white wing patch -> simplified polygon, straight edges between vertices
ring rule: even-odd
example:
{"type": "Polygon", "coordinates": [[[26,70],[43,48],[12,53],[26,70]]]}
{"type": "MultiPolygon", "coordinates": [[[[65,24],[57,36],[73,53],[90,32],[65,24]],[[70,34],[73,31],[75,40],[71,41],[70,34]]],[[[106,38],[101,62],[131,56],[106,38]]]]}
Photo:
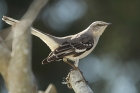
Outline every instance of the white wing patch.
{"type": "Polygon", "coordinates": [[[75,49],[75,53],[76,51],[77,53],[86,51],[86,49],[75,49]]]}

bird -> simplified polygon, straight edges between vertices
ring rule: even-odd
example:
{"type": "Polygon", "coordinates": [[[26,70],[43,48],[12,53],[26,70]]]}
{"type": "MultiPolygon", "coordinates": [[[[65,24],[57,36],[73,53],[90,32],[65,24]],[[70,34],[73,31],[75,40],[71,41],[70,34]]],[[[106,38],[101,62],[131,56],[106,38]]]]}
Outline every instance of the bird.
{"type": "MultiPolygon", "coordinates": [[[[51,52],[48,57],[43,60],[42,63],[43,64],[49,63],[53,61],[58,61],[62,60],[66,63],[73,67],[73,68],[77,69],[78,67],[79,60],[85,57],[93,51],[97,44],[101,35],[102,35],[108,25],[112,24],[110,23],[109,23],[101,21],[96,21],[90,24],[86,29],[76,34],[63,37],[58,37],[39,31],[39,30],[32,27],[31,28],[31,34],[32,34],[38,37],[48,45],[48,46],[51,50],[51,52]],[[67,61],[70,60],[74,62],[74,65],[67,61]]],[[[2,20],[9,24],[9,25],[13,25],[19,22],[21,21],[19,21],[14,19],[6,16],[3,16],[2,20]]]]}
{"type": "Polygon", "coordinates": [[[40,31],[34,28],[31,28],[31,34],[32,34],[38,37],[46,43],[47,45],[51,50],[51,52],[48,57],[43,60],[42,63],[42,64],[46,64],[54,61],[58,61],[62,60],[70,65],[74,68],[77,68],[79,63],[79,60],[85,57],[91,53],[93,51],[97,44],[101,35],[102,35],[108,25],[112,24],[110,23],[109,23],[101,21],[95,21],[84,30],[76,34],[62,37],[57,37],[40,31]],[[69,62],[68,60],[70,60],[74,62],[74,65],[69,62]]]}

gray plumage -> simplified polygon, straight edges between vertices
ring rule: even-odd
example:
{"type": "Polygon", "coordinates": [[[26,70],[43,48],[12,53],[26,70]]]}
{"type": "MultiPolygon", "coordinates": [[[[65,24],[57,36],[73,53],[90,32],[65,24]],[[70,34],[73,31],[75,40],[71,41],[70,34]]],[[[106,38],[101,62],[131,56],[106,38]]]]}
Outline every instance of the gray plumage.
{"type": "Polygon", "coordinates": [[[67,59],[71,60],[75,62],[75,65],[77,68],[79,60],[80,59],[88,55],[95,47],[98,41],[100,36],[101,36],[105,29],[110,23],[108,23],[101,21],[95,21],[97,22],[93,22],[88,28],[81,32],[74,35],[72,35],[64,37],[57,37],[47,34],[41,32],[33,28],[32,29],[31,33],[36,36],[43,40],[49,47],[51,50],[52,51],[47,58],[42,61],[43,64],[54,61],[58,61],[63,59],[65,62],[65,59],[67,59]]]}

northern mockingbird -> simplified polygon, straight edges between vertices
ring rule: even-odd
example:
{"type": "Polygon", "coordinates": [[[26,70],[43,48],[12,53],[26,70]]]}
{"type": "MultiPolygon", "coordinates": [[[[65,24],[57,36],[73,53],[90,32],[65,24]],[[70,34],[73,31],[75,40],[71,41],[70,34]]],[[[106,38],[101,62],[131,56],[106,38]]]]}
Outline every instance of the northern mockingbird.
{"type": "MultiPolygon", "coordinates": [[[[108,25],[112,24],[111,23],[107,23],[102,21],[98,21],[94,22],[86,29],[81,32],[77,33],[78,34],[62,37],[57,37],[41,32],[38,30],[34,28],[31,28],[31,33],[36,36],[38,37],[46,43],[51,50],[52,51],[47,58],[42,61],[42,64],[48,63],[54,61],[58,61],[62,60],[70,65],[75,68],[76,67],[77,69],[78,65],[79,59],[81,59],[85,57],[90,53],[91,53],[93,49],[94,49],[97,44],[100,37],[108,25]],[[68,59],[74,61],[74,65],[73,65],[66,60],[68,59]]],[[[11,25],[13,25],[18,22],[21,22],[19,21],[9,17],[3,16],[2,20],[3,20],[7,23],[11,25]]]]}
{"type": "Polygon", "coordinates": [[[101,21],[95,21],[97,22],[93,22],[88,28],[81,32],[74,35],[67,36],[63,37],[57,37],[44,33],[41,32],[33,28],[32,29],[31,33],[36,36],[43,40],[49,47],[51,50],[52,51],[47,58],[42,61],[42,64],[48,63],[54,61],[58,61],[62,60],[67,63],[73,67],[78,67],[79,58],[80,59],[81,59],[85,57],[90,53],[91,53],[93,49],[94,49],[98,42],[99,38],[102,34],[108,25],[110,25],[110,23],[108,23],[101,21]],[[76,66],[71,65],[67,60],[68,59],[74,61],[74,65],[76,66]]]}

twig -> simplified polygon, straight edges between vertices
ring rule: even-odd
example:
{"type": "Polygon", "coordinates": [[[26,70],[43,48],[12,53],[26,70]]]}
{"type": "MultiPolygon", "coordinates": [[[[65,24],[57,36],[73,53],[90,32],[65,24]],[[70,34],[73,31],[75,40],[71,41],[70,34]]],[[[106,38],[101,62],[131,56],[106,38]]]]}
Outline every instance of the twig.
{"type": "Polygon", "coordinates": [[[40,91],[37,93],[57,93],[57,91],[54,85],[53,84],[49,84],[48,88],[44,91],[40,91]]]}

